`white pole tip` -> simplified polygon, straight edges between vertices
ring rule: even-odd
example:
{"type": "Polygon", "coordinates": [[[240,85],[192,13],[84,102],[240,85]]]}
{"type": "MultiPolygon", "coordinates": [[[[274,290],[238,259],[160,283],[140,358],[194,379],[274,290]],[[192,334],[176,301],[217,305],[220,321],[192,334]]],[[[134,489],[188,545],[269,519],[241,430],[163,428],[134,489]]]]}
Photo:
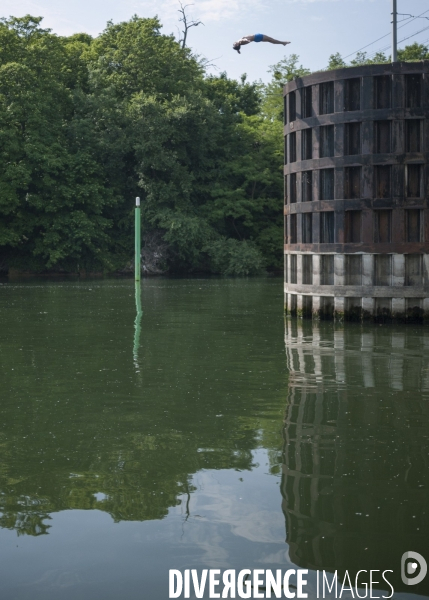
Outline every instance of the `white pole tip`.
{"type": "Polygon", "coordinates": [[[140,197],[136,197],[136,206],[139,207],[140,205],[140,197]]]}

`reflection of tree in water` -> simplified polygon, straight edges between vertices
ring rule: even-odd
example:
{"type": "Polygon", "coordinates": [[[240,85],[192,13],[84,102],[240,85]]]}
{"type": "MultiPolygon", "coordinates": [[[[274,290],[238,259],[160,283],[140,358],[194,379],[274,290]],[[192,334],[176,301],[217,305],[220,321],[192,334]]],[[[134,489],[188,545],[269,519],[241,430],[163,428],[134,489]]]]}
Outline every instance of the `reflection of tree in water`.
{"type": "MultiPolygon", "coordinates": [[[[239,381],[233,367],[239,356],[245,365],[248,353],[254,350],[243,330],[251,331],[249,325],[255,322],[253,314],[240,309],[244,286],[228,285],[228,295],[218,284],[203,298],[200,291],[194,305],[189,282],[174,284],[167,282],[165,291],[159,284],[153,287],[152,298],[145,292],[144,317],[138,357],[140,374],[137,378],[132,357],[135,311],[133,291],[130,287],[128,330],[124,336],[125,318],[110,319],[110,314],[121,315],[124,303],[123,291],[116,296],[110,288],[97,291],[97,303],[103,307],[103,313],[79,290],[69,289],[65,311],[62,288],[46,289],[37,309],[49,311],[49,328],[38,313],[28,314],[18,306],[5,330],[0,347],[3,369],[2,380],[11,400],[0,405],[0,526],[32,535],[47,533],[49,528],[48,514],[69,509],[96,509],[108,512],[115,521],[161,519],[182,500],[185,508],[188,492],[193,493],[192,476],[201,469],[252,469],[252,452],[261,436],[267,441],[269,429],[278,429],[278,423],[272,420],[266,429],[256,415],[260,413],[260,372],[265,373],[264,397],[277,415],[285,393],[278,390],[279,365],[262,360],[260,365],[252,354],[253,375],[246,371],[246,379],[239,381]],[[223,324],[231,306],[238,307],[233,323],[223,324]],[[71,308],[70,294],[77,294],[76,309],[71,308]],[[187,324],[181,328],[172,327],[179,321],[187,324]],[[12,340],[9,348],[4,340],[12,340]]],[[[266,339],[270,333],[264,320],[259,320],[252,332],[253,339],[266,339]]],[[[261,310],[266,307],[266,297],[261,295],[261,310]]]]}
{"type": "Polygon", "coordinates": [[[21,513],[18,506],[12,506],[2,507],[3,514],[0,517],[0,528],[12,529],[16,531],[18,536],[23,535],[27,535],[38,536],[43,534],[47,534],[50,527],[51,526],[43,521],[51,519],[47,512],[40,512],[40,507],[36,508],[33,502],[33,506],[26,506],[24,511],[23,509],[21,513]]]}
{"type": "Polygon", "coordinates": [[[289,370],[289,400],[285,418],[282,492],[288,542],[292,561],[303,568],[354,573],[361,569],[395,569],[395,589],[401,587],[399,567],[402,554],[409,548],[425,555],[429,533],[429,358],[427,351],[429,333],[403,328],[337,328],[331,323],[316,323],[287,320],[286,325],[286,351],[289,370]]]}
{"type": "Polygon", "coordinates": [[[221,448],[215,452],[198,452],[198,439],[188,440],[183,436],[170,436],[161,434],[157,436],[145,436],[135,435],[123,440],[122,450],[118,452],[106,449],[105,454],[95,458],[92,464],[78,465],[87,467],[79,473],[69,473],[60,469],[50,474],[34,468],[33,473],[21,471],[21,481],[13,482],[0,478],[0,484],[3,491],[0,497],[0,526],[15,530],[20,534],[38,535],[48,533],[49,525],[43,522],[53,512],[70,509],[96,509],[108,512],[115,521],[161,519],[166,516],[170,507],[180,504],[179,497],[195,490],[189,481],[193,473],[202,468],[234,468],[245,470],[251,467],[251,451],[238,452],[227,448],[221,448]]]}

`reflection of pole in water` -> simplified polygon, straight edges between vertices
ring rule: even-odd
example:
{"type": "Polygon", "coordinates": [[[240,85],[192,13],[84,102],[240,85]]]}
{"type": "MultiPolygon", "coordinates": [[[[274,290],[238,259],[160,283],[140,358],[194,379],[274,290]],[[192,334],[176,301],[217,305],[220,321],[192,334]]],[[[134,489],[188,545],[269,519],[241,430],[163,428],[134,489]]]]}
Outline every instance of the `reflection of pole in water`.
{"type": "Polygon", "coordinates": [[[138,353],[140,342],[141,320],[142,315],[141,298],[141,286],[140,281],[135,281],[135,291],[136,313],[136,317],[134,323],[134,337],[133,358],[135,367],[138,372],[140,368],[138,362],[138,353]]]}
{"type": "MultiPolygon", "coordinates": [[[[429,454],[428,426],[429,422],[429,335],[424,331],[417,332],[403,327],[378,329],[357,327],[343,328],[330,323],[286,319],[286,355],[289,372],[288,401],[285,413],[282,492],[290,559],[301,568],[354,573],[361,569],[395,569],[394,588],[403,589],[397,567],[405,547],[412,547],[424,555],[429,533],[429,454]]],[[[428,593],[428,580],[415,591],[428,593]]]]}

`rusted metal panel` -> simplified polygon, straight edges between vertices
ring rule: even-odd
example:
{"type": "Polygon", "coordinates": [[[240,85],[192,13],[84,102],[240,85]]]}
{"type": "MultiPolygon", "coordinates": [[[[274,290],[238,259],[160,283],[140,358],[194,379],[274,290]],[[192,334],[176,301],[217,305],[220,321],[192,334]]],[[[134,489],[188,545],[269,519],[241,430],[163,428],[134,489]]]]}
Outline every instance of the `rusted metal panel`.
{"type": "Polygon", "coordinates": [[[293,92],[288,95],[289,101],[288,106],[289,110],[288,112],[289,116],[288,121],[290,123],[295,121],[296,119],[296,94],[297,93],[293,92]]]}
{"type": "Polygon", "coordinates": [[[340,157],[344,156],[345,152],[344,150],[345,146],[345,123],[337,123],[334,127],[334,157],[340,157]]]}
{"type": "Polygon", "coordinates": [[[405,108],[420,108],[422,105],[422,85],[423,81],[422,74],[418,73],[419,74],[413,74],[405,75],[405,108]]]}
{"type": "MultiPolygon", "coordinates": [[[[302,233],[302,223],[303,217],[302,213],[298,213],[296,214],[297,220],[297,243],[302,245],[303,244],[302,233]]],[[[299,255],[300,260],[301,259],[301,255],[299,255]]]]}
{"type": "Polygon", "coordinates": [[[312,137],[313,155],[313,159],[319,158],[320,154],[320,127],[313,127],[312,130],[312,137]]]}
{"type": "Polygon", "coordinates": [[[423,171],[423,165],[419,164],[407,164],[405,171],[406,193],[406,198],[421,198],[423,191],[423,183],[422,179],[423,171]]]}
{"type": "Polygon", "coordinates": [[[296,173],[292,173],[289,177],[290,181],[289,189],[289,193],[290,203],[293,204],[297,202],[297,175],[296,173]]]}
{"type": "Polygon", "coordinates": [[[372,244],[373,240],[373,211],[369,209],[362,209],[362,243],[367,245],[372,244]]]}
{"type": "Polygon", "coordinates": [[[392,108],[396,108],[401,109],[405,106],[404,83],[404,75],[401,73],[392,73],[392,108]]]}
{"type": "MultiPolygon", "coordinates": [[[[296,153],[297,161],[303,161],[303,140],[304,130],[303,130],[296,132],[296,153]]],[[[300,169],[303,168],[301,164],[300,169]]]]}
{"type": "Polygon", "coordinates": [[[312,244],[313,239],[312,238],[313,229],[312,225],[312,221],[313,213],[302,213],[302,243],[307,244],[312,244]]]}
{"type": "Polygon", "coordinates": [[[375,150],[375,154],[389,154],[391,150],[392,122],[389,120],[382,121],[374,121],[375,150]]]}
{"type": "Polygon", "coordinates": [[[345,212],[345,239],[346,243],[362,243],[362,210],[350,210],[345,212]]]}
{"type": "Polygon", "coordinates": [[[302,202],[312,202],[313,198],[313,184],[312,171],[306,171],[302,173],[302,202]]]}
{"type": "Polygon", "coordinates": [[[405,221],[406,225],[406,241],[411,243],[416,242],[418,243],[422,241],[422,211],[419,209],[407,209],[405,212],[406,217],[405,221]]]}
{"type": "Polygon", "coordinates": [[[320,169],[320,200],[330,200],[334,199],[334,192],[335,188],[334,183],[334,171],[333,167],[328,169],[320,169]]]}
{"type": "Polygon", "coordinates": [[[320,96],[319,99],[319,114],[323,115],[328,114],[334,113],[334,81],[329,81],[324,83],[320,84],[319,91],[320,96]]]}
{"type": "Polygon", "coordinates": [[[310,128],[308,129],[303,129],[301,132],[301,152],[302,160],[311,160],[313,157],[313,142],[312,129],[310,128]]]}
{"type": "MultiPolygon", "coordinates": [[[[429,156],[427,155],[426,155],[428,158],[425,158],[425,163],[423,167],[423,178],[424,176],[423,187],[424,199],[427,201],[429,198],[429,156]]],[[[425,201],[424,206],[425,206],[429,203],[425,201]]],[[[426,240],[429,240],[429,237],[425,237],[426,240]]]]}
{"type": "Polygon", "coordinates": [[[361,189],[362,167],[345,167],[345,179],[344,198],[348,199],[359,198],[361,197],[361,189]]]}
{"type": "Polygon", "coordinates": [[[303,117],[302,114],[302,97],[305,88],[298,88],[295,93],[296,99],[296,118],[297,120],[302,122],[303,117]]]}
{"type": "Polygon", "coordinates": [[[313,246],[319,245],[320,243],[321,220],[321,212],[314,212],[313,215],[313,246]]]}
{"type": "Polygon", "coordinates": [[[392,75],[380,75],[374,78],[374,109],[390,109],[392,106],[392,75]]]}
{"type": "Polygon", "coordinates": [[[313,113],[313,95],[312,97],[313,86],[308,86],[303,88],[303,92],[301,98],[301,110],[302,118],[304,119],[312,117],[313,113]]]}
{"type": "Polygon", "coordinates": [[[421,141],[423,126],[423,119],[406,119],[405,122],[405,152],[410,153],[420,153],[422,150],[422,146],[421,141]]]}
{"type": "Polygon", "coordinates": [[[291,132],[289,135],[289,163],[293,163],[296,162],[297,158],[297,140],[296,138],[297,136],[296,132],[291,132]]]}
{"type": "Polygon", "coordinates": [[[323,211],[320,215],[320,244],[333,244],[335,240],[335,218],[334,211],[323,211]]]}
{"type": "Polygon", "coordinates": [[[427,74],[427,66],[425,71],[424,69],[423,81],[422,90],[422,106],[426,109],[429,105],[429,78],[427,74]]]}
{"type": "Polygon", "coordinates": [[[320,158],[333,157],[334,155],[334,125],[327,125],[320,128],[320,158]]]}
{"type": "Polygon", "coordinates": [[[381,243],[391,243],[392,239],[392,210],[388,209],[383,209],[374,211],[374,241],[376,244],[381,243]]]}
{"type": "Polygon", "coordinates": [[[345,80],[335,80],[334,83],[334,113],[340,113],[344,111],[344,104],[345,84],[345,80]]]}
{"type": "Polygon", "coordinates": [[[390,119],[391,127],[391,142],[390,149],[388,154],[394,154],[399,155],[405,152],[405,136],[404,132],[405,130],[404,125],[404,121],[400,118],[390,119]]]}
{"type": "Polygon", "coordinates": [[[362,154],[367,156],[371,155],[375,153],[374,144],[375,133],[374,132],[374,123],[369,120],[364,120],[361,124],[361,150],[362,154]]]}
{"type": "Polygon", "coordinates": [[[346,123],[344,129],[344,155],[357,155],[361,154],[361,128],[362,124],[359,122],[346,123]]]}
{"type": "Polygon", "coordinates": [[[423,223],[424,239],[427,240],[429,239],[429,208],[428,210],[427,208],[423,210],[423,223]]]}
{"type": "Polygon", "coordinates": [[[374,107],[373,101],[374,97],[374,78],[371,76],[365,76],[365,74],[362,78],[362,110],[367,111],[372,110],[374,107]]]}
{"type": "Polygon", "coordinates": [[[392,200],[392,206],[398,206],[405,204],[405,168],[403,164],[392,164],[392,191],[393,197],[396,201],[392,200]]]}
{"type": "Polygon", "coordinates": [[[296,284],[297,282],[297,255],[296,254],[290,256],[290,280],[292,284],[296,284]]]}
{"type": "MultiPolygon", "coordinates": [[[[335,241],[339,244],[345,244],[345,239],[344,235],[345,231],[345,217],[344,206],[338,206],[337,202],[335,213],[335,241]]],[[[342,253],[337,253],[340,254],[342,253]]]]}
{"type": "Polygon", "coordinates": [[[290,217],[290,244],[295,244],[298,242],[297,235],[297,215],[295,214],[291,214],[290,217]]]}
{"type": "Polygon", "coordinates": [[[361,182],[361,195],[359,204],[363,207],[364,205],[368,207],[368,200],[374,199],[374,168],[370,164],[364,163],[362,167],[361,182]]]}
{"type": "Polygon", "coordinates": [[[353,111],[359,111],[361,108],[361,92],[362,82],[361,77],[345,80],[344,101],[344,111],[350,112],[353,111]]]}
{"type": "Polygon", "coordinates": [[[374,194],[376,198],[391,198],[392,194],[392,184],[391,186],[392,170],[391,165],[377,165],[374,167],[375,181],[375,194],[374,194]]]}

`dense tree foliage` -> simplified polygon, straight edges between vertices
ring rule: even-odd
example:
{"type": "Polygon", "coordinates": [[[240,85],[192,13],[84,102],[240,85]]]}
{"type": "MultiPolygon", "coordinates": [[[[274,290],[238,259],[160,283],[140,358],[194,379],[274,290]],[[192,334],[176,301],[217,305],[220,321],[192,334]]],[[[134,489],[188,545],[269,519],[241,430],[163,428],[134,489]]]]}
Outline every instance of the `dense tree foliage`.
{"type": "Polygon", "coordinates": [[[3,267],[35,271],[116,270],[128,265],[133,253],[133,197],[141,195],[143,202],[144,241],[162,240],[162,268],[175,272],[199,271],[244,274],[281,266],[281,213],[282,180],[279,139],[261,111],[262,97],[260,87],[243,79],[238,83],[225,75],[207,76],[202,63],[170,36],[162,35],[159,20],[134,18],[125,23],[109,24],[96,40],[82,33],[63,39],[42,28],[40,17],[2,19],[0,28],[0,257],[3,267]]]}
{"type": "MultiPolygon", "coordinates": [[[[351,66],[355,66],[371,64],[381,64],[391,62],[391,56],[386,56],[385,52],[379,51],[372,54],[360,51],[354,55],[354,57],[348,65],[339,53],[332,54],[329,58],[328,68],[329,70],[351,66]]],[[[410,61],[429,60],[429,46],[415,42],[413,44],[409,45],[402,49],[398,49],[398,61],[410,61]]]]}
{"type": "MultiPolygon", "coordinates": [[[[134,18],[121,24],[108,23],[104,32],[95,40],[84,33],[62,38],[41,27],[41,17],[0,19],[0,270],[13,269],[32,271],[109,271],[125,269],[133,260],[133,197],[142,196],[144,255],[157,258],[149,261],[158,272],[209,272],[229,274],[245,274],[282,267],[282,182],[282,87],[289,79],[309,73],[293,54],[271,68],[272,81],[267,85],[231,80],[224,74],[208,76],[202,61],[170,35],[162,35],[159,19],[134,18]]],[[[404,61],[428,57],[428,48],[415,44],[401,51],[404,61]]],[[[389,60],[384,55],[369,59],[362,53],[351,64],[389,60]]],[[[330,57],[329,68],[347,66],[339,54],[330,57]]]]}

